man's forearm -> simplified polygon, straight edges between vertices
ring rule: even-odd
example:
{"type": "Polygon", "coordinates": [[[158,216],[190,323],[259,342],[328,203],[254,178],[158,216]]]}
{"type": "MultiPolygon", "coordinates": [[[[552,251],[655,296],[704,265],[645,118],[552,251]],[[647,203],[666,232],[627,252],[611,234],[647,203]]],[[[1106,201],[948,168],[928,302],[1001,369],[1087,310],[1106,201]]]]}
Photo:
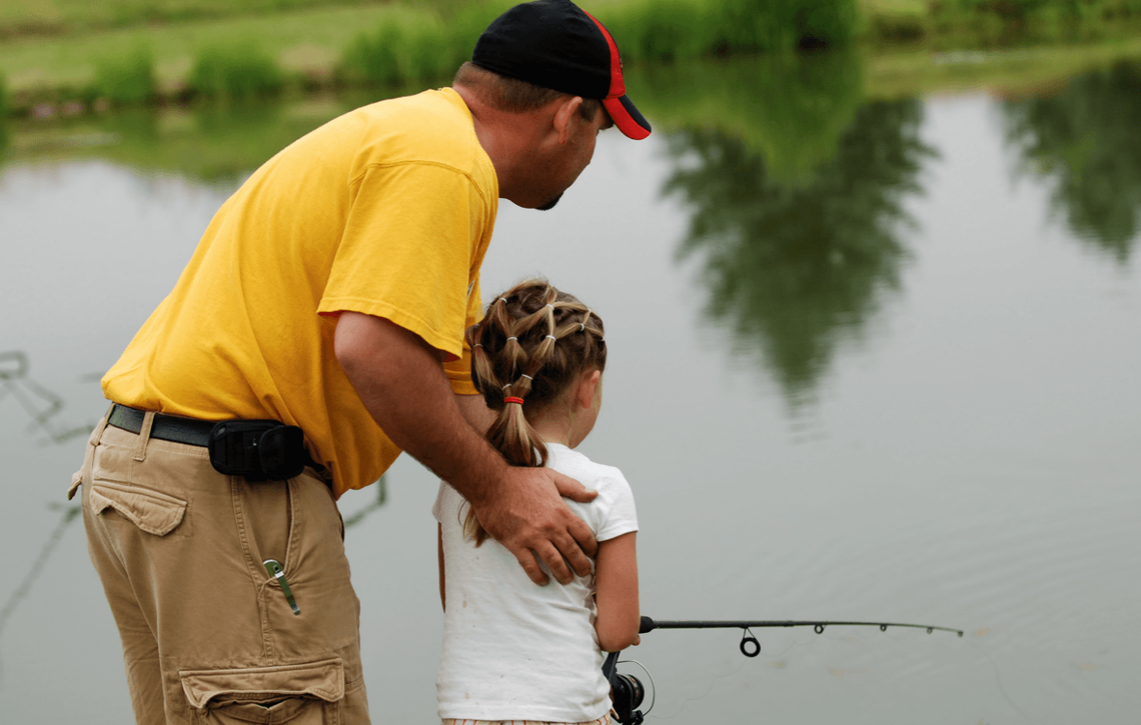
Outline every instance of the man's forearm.
{"type": "Polygon", "coordinates": [[[476,502],[485,499],[497,485],[507,464],[464,417],[433,349],[417,336],[384,319],[345,311],[338,321],[335,340],[337,358],[368,411],[393,442],[450,483],[467,499],[476,502]]]}
{"type": "Polygon", "coordinates": [[[495,412],[488,408],[482,395],[476,395],[456,394],[455,400],[463,416],[481,435],[485,435],[487,431],[495,420],[496,416],[495,412]]]}

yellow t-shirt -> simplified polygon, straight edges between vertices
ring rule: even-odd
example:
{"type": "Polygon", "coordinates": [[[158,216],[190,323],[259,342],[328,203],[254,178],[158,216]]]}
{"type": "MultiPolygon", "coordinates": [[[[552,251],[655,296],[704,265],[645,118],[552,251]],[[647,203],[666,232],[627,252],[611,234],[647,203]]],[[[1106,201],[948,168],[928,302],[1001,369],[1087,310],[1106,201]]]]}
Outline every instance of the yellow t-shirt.
{"type": "Polygon", "coordinates": [[[153,313],[101,383],[107,398],[125,405],[207,420],[271,418],[303,428],[311,454],[331,471],[336,495],[375,482],[401,452],[368,414],[334,356],[333,337],[337,314],[346,310],[383,317],[416,334],[444,354],[454,392],[475,394],[462,332],[481,317],[479,269],[492,233],[498,202],[498,183],[493,165],[475,135],[472,117],[459,95],[447,88],[372,104],[343,115],[293,143],[257,170],[217,212],[172,292],[153,313]]]}

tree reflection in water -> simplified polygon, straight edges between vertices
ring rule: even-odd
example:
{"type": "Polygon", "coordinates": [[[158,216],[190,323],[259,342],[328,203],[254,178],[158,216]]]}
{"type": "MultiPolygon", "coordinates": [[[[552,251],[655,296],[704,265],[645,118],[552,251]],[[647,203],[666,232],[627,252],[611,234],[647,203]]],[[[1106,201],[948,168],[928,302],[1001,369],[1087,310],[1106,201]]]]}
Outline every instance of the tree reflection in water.
{"type": "Polygon", "coordinates": [[[1141,109],[1141,63],[1130,61],[1072,79],[1064,89],[1048,97],[1010,100],[1003,102],[1007,141],[1018,148],[1023,164],[1023,173],[1039,177],[1051,184],[1053,210],[1065,218],[1073,234],[1123,265],[1127,263],[1141,231],[1141,109]]]}
{"type": "MultiPolygon", "coordinates": [[[[856,109],[848,126],[840,132],[829,154],[793,182],[776,177],[759,146],[712,129],[687,129],[670,136],[669,146],[678,168],[665,184],[663,194],[679,196],[693,209],[688,234],[679,250],[679,258],[700,257],[710,298],[705,311],[710,321],[733,332],[737,352],[758,352],[794,410],[809,401],[842,342],[859,342],[886,294],[898,289],[901,267],[909,255],[896,236],[901,224],[912,223],[901,206],[905,196],[921,192],[916,178],[924,160],[935,153],[918,139],[922,103],[914,99],[864,104],[856,109]]],[[[799,128],[790,123],[783,133],[795,137],[799,128]]]]}

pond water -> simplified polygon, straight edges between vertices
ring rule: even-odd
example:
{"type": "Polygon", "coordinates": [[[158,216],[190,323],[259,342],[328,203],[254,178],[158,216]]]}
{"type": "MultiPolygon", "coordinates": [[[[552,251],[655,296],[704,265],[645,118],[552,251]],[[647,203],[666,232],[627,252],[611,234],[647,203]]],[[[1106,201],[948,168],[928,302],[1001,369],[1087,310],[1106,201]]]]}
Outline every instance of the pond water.
{"type": "MultiPolygon", "coordinates": [[[[540,272],[605,316],[611,350],[602,417],[583,452],[623,469],[638,499],[643,613],[658,619],[826,619],[930,624],[964,629],[964,637],[912,628],[754,629],[763,651],[753,660],[738,653],[739,630],[652,632],[626,654],[651,672],[657,696],[649,721],[677,722],[1053,724],[1136,722],[1141,706],[1141,635],[1131,619],[1140,610],[1141,416],[1141,282],[1135,250],[1141,234],[1141,70],[1127,64],[1076,78],[1042,97],[1008,98],[984,90],[883,101],[865,99],[846,62],[778,66],[740,63],[712,75],[647,74],[631,92],[660,131],[641,144],[603,133],[594,162],[556,210],[541,213],[504,206],[483,272],[486,295],[540,272]]],[[[64,495],[89,428],[106,409],[96,382],[172,284],[214,211],[258,162],[341,107],[337,102],[238,115],[144,115],[9,133],[10,157],[0,169],[0,306],[0,454],[6,476],[0,522],[0,708],[5,722],[125,723],[131,719],[116,630],[86,554],[82,525],[64,495]]],[[[441,622],[436,586],[432,475],[403,458],[379,485],[343,497],[349,555],[363,609],[363,647],[374,722],[432,722],[441,622]]],[[[636,665],[621,667],[650,684],[636,665]]]]}

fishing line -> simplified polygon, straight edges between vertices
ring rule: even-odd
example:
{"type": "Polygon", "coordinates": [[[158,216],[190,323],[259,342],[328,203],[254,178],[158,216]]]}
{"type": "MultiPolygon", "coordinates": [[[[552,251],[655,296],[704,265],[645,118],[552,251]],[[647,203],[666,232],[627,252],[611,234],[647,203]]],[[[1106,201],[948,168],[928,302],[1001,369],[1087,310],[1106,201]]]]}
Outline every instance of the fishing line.
{"type": "MultiPolygon", "coordinates": [[[[819,620],[716,620],[658,621],[642,616],[639,628],[639,635],[658,629],[696,629],[721,628],[742,630],[738,648],[747,659],[758,657],[763,648],[751,628],[780,628],[811,627],[819,639],[829,626],[875,626],[885,633],[889,627],[925,629],[928,635],[937,630],[954,633],[963,638],[963,630],[939,626],[904,623],[819,620]]],[[[614,710],[620,723],[638,725],[644,721],[644,713],[638,709],[644,696],[644,687],[636,677],[618,673],[616,669],[618,653],[610,653],[603,665],[603,674],[611,684],[614,710]]],[[[696,698],[686,698],[678,710],[660,719],[671,719],[681,713],[689,702],[703,699],[709,695],[717,681],[737,673],[745,665],[742,661],[734,671],[715,676],[704,693],[696,698]]],[[[780,656],[800,644],[794,640],[786,650],[775,656],[780,656]]],[[[840,638],[827,637],[833,641],[847,640],[847,636],[840,638]]],[[[649,675],[648,671],[640,662],[636,664],[649,675]]],[[[656,686],[654,696],[656,702],[656,686]]]]}
{"type": "Polygon", "coordinates": [[[671,719],[681,714],[689,703],[705,699],[711,692],[718,680],[735,675],[742,670],[748,660],[742,660],[737,668],[729,672],[723,673],[710,679],[708,687],[704,693],[696,697],[686,697],[681,703],[677,710],[669,715],[661,715],[655,717],[658,719],[671,719]]]}
{"type": "Polygon", "coordinates": [[[991,665],[994,672],[999,691],[1005,701],[1027,721],[1033,722],[1032,718],[1010,698],[1002,682],[1000,671],[997,664],[988,652],[982,648],[975,642],[969,642],[970,645],[985,656],[991,665]]]}

